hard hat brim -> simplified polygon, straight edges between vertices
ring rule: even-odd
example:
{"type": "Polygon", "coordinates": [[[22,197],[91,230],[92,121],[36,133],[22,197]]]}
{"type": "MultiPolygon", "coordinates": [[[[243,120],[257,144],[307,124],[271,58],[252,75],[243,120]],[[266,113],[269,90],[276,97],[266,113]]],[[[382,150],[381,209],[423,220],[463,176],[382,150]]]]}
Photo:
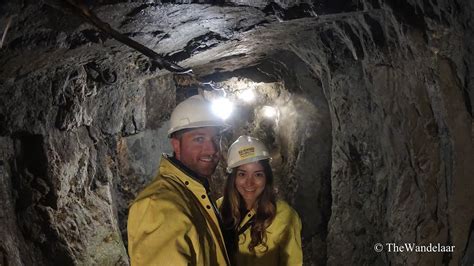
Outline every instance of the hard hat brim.
{"type": "Polygon", "coordinates": [[[270,156],[262,155],[261,156],[257,156],[255,157],[249,158],[239,161],[238,162],[231,165],[227,166],[227,172],[230,173],[231,173],[233,169],[242,165],[250,163],[256,162],[267,159],[271,159],[271,157],[270,156]]]}
{"type": "Polygon", "coordinates": [[[207,127],[216,127],[222,129],[218,132],[222,133],[230,129],[231,127],[230,125],[223,122],[213,121],[200,121],[198,122],[192,123],[185,125],[169,129],[168,132],[168,137],[171,138],[171,135],[176,132],[182,130],[187,129],[191,129],[207,127]]]}

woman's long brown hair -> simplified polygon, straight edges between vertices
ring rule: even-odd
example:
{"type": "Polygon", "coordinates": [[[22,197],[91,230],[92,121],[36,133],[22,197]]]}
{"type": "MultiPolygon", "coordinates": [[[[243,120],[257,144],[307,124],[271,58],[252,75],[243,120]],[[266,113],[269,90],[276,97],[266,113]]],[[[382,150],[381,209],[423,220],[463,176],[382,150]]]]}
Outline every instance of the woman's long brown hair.
{"type": "MultiPolygon", "coordinates": [[[[256,214],[254,223],[250,230],[251,241],[248,247],[249,251],[253,253],[255,252],[255,247],[261,244],[266,248],[268,248],[266,244],[266,230],[273,220],[276,214],[276,197],[273,184],[273,173],[268,159],[264,160],[258,161],[264,169],[266,180],[265,188],[257,199],[255,205],[256,214]]],[[[236,233],[240,222],[247,211],[244,200],[239,193],[235,185],[235,180],[238,167],[236,166],[228,177],[225,185],[223,202],[220,209],[224,226],[227,229],[233,229],[236,233]]]]}

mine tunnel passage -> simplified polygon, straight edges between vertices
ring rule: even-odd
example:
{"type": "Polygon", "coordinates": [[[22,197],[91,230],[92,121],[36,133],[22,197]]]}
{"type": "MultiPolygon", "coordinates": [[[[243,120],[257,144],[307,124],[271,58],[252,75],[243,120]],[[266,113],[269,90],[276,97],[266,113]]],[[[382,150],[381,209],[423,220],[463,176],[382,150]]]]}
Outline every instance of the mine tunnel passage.
{"type": "MultiPolygon", "coordinates": [[[[0,5],[2,38],[0,47],[0,152],[0,191],[2,211],[0,218],[6,229],[0,232],[0,263],[27,265],[34,264],[89,265],[128,264],[126,224],[129,206],[139,191],[154,178],[161,153],[171,153],[167,135],[170,113],[177,104],[195,94],[201,94],[224,107],[234,106],[232,112],[218,109],[234,127],[224,134],[220,144],[224,157],[230,143],[242,134],[257,136],[270,148],[279,196],[294,207],[302,218],[304,259],[307,265],[423,264],[472,262],[474,245],[472,230],[472,145],[472,56],[465,52],[473,49],[470,8],[472,0],[462,4],[442,1],[204,1],[97,1],[93,7],[88,0],[78,10],[64,4],[83,1],[9,1],[0,5]],[[374,243],[439,243],[457,246],[453,253],[378,253],[373,250],[374,243]],[[118,32],[106,33],[105,23],[118,32]],[[123,36],[136,42],[131,44],[120,40],[123,36]],[[85,11],[89,7],[97,17],[85,11]]],[[[225,164],[221,162],[211,180],[214,197],[221,196],[225,164]]]]}
{"type": "MultiPolygon", "coordinates": [[[[273,58],[265,60],[255,66],[245,67],[228,73],[207,75],[202,79],[214,82],[213,89],[202,92],[209,100],[217,102],[218,113],[225,115],[233,109],[226,121],[233,127],[224,136],[221,147],[224,156],[229,145],[239,136],[244,134],[259,137],[271,150],[272,164],[274,168],[278,193],[284,199],[292,203],[301,214],[304,243],[318,242],[323,246],[331,205],[330,186],[331,146],[331,126],[328,107],[320,83],[308,67],[291,52],[281,51],[278,60],[273,58]],[[288,64],[292,68],[285,68],[288,64]]],[[[154,176],[160,152],[150,142],[166,142],[165,130],[158,129],[148,129],[136,136],[125,137],[133,159],[138,164],[149,161],[152,165],[143,165],[143,169],[149,169],[143,173],[148,180],[154,176]],[[147,134],[147,130],[161,132],[161,136],[153,133],[147,134]],[[146,136],[152,136],[161,140],[149,140],[146,136]]],[[[217,198],[221,195],[225,177],[225,166],[223,162],[213,178],[212,186],[217,198]]],[[[179,79],[176,85],[176,99],[183,99],[198,91],[179,79]]],[[[160,124],[159,121],[151,121],[151,124],[160,124]]],[[[323,250],[319,250],[318,254],[324,254],[323,250]]]]}
{"type": "MultiPolygon", "coordinates": [[[[304,62],[290,51],[279,51],[278,58],[268,58],[253,66],[245,66],[230,72],[210,74],[202,77],[203,82],[213,82],[208,90],[199,90],[185,77],[179,76],[174,78],[169,88],[163,87],[158,90],[151,88],[147,89],[147,104],[154,108],[159,97],[166,91],[176,96],[177,102],[200,92],[215,104],[216,112],[226,118],[227,123],[233,127],[224,134],[221,144],[221,154],[225,156],[228,146],[240,135],[250,135],[259,138],[271,149],[272,165],[274,169],[279,197],[292,203],[300,214],[303,225],[303,243],[306,248],[312,243],[317,243],[320,248],[317,252],[308,248],[304,255],[324,260],[325,248],[324,246],[331,206],[330,181],[331,149],[331,124],[327,102],[322,90],[321,83],[304,62]]],[[[132,173],[143,175],[143,180],[151,180],[156,173],[158,162],[157,157],[162,151],[171,152],[170,147],[165,147],[167,122],[161,117],[151,114],[147,124],[152,125],[141,132],[124,138],[128,148],[128,159],[134,167],[132,173]],[[162,143],[162,145],[149,145],[152,143],[162,143]]],[[[211,187],[216,199],[220,197],[225,180],[225,157],[212,179],[211,187]]],[[[158,77],[141,84],[167,84],[156,80],[170,79],[170,77],[158,77]]],[[[126,220],[128,209],[124,208],[121,212],[122,221],[126,220]]]]}

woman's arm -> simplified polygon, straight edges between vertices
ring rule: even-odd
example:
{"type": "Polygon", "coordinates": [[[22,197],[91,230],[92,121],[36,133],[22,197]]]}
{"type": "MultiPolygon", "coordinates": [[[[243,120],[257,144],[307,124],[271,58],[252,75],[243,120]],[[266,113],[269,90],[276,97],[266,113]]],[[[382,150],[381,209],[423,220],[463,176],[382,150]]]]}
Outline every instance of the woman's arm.
{"type": "Polygon", "coordinates": [[[301,232],[302,226],[301,221],[297,213],[291,208],[286,220],[287,224],[279,242],[279,265],[303,265],[303,258],[301,242],[301,232]]]}

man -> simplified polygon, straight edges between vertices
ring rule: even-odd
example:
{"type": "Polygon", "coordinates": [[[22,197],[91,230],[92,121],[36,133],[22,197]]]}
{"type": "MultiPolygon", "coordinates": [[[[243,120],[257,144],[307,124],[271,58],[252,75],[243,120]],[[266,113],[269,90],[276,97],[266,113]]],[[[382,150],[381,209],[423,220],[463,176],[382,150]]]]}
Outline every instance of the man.
{"type": "Polygon", "coordinates": [[[214,172],[219,160],[218,140],[220,131],[225,127],[225,123],[211,112],[209,103],[199,94],[184,101],[177,106],[171,115],[169,135],[174,153],[173,157],[162,155],[157,178],[137,196],[130,209],[128,221],[128,250],[132,265],[228,265],[229,263],[219,223],[219,217],[214,203],[209,197],[209,186],[208,179],[214,172]]]}

